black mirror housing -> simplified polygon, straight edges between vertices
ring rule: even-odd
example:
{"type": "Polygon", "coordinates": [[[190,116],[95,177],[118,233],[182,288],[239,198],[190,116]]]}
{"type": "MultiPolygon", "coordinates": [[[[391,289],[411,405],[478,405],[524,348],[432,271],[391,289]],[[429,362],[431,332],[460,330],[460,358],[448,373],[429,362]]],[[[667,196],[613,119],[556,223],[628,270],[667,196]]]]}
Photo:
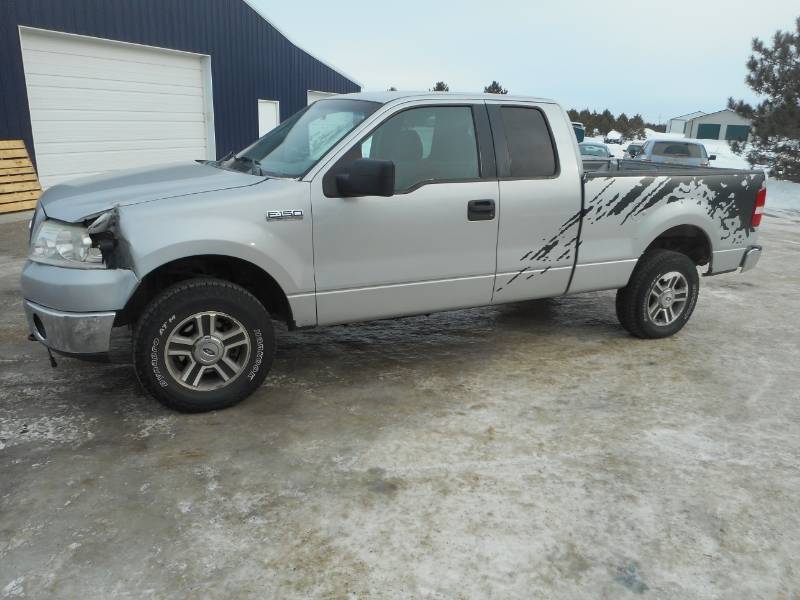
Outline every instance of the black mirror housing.
{"type": "Polygon", "coordinates": [[[709,161],[716,160],[717,158],[717,156],[712,154],[713,155],[710,155],[708,159],[709,161]]]}
{"type": "Polygon", "coordinates": [[[339,193],[342,197],[377,196],[388,197],[394,195],[395,181],[395,166],[392,161],[361,158],[354,161],[342,172],[336,175],[336,186],[339,193]]]}

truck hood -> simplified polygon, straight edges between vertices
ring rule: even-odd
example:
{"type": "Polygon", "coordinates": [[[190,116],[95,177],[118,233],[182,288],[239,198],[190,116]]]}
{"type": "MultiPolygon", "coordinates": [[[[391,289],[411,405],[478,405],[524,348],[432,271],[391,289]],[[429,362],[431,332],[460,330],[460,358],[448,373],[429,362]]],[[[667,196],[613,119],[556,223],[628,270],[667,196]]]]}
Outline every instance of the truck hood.
{"type": "Polygon", "coordinates": [[[265,181],[265,177],[225,170],[200,163],[193,162],[174,164],[134,170],[118,171],[110,174],[77,179],[48,189],[41,197],[39,203],[48,217],[68,222],[81,221],[117,206],[123,206],[201,193],[248,186],[265,181]]]}

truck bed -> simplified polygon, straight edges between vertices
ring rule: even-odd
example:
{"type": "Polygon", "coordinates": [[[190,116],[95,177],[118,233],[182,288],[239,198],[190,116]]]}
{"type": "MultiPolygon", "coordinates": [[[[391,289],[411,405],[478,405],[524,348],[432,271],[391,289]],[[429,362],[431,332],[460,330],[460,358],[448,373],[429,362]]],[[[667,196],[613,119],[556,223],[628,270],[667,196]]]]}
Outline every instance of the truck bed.
{"type": "Polygon", "coordinates": [[[672,226],[696,227],[705,233],[712,251],[710,274],[727,271],[737,267],[742,254],[755,236],[751,221],[757,194],[766,180],[762,170],[743,170],[646,163],[632,160],[622,160],[607,170],[584,173],[584,196],[582,206],[581,246],[579,253],[604,260],[617,260],[615,248],[623,247],[642,236],[652,239],[672,226]]]}
{"type": "Polygon", "coordinates": [[[585,174],[634,173],[662,174],[666,173],[677,174],[721,174],[762,172],[758,170],[747,170],[712,167],[698,167],[686,165],[650,162],[631,159],[619,159],[613,158],[605,160],[592,158],[582,160],[585,174]]]}

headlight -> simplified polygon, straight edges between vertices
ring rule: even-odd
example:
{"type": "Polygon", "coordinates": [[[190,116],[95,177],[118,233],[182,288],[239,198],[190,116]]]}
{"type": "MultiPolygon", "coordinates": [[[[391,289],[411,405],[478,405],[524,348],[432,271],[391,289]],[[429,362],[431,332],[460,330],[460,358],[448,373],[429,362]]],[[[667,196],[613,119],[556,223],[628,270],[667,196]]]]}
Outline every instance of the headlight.
{"type": "Polygon", "coordinates": [[[101,251],[94,243],[86,228],[82,225],[70,224],[53,220],[44,220],[32,234],[30,257],[32,261],[66,267],[89,268],[105,268],[101,251]]]}

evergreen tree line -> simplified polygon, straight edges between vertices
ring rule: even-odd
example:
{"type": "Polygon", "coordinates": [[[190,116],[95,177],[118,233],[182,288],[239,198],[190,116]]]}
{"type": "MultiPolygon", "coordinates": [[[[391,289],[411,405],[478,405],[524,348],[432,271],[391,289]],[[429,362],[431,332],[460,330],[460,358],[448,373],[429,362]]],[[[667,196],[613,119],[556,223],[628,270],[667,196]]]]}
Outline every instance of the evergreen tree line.
{"type": "Polygon", "coordinates": [[[645,127],[657,131],[665,131],[665,126],[646,122],[639,113],[629,117],[623,112],[616,116],[607,108],[600,113],[586,109],[581,110],[571,109],[567,111],[571,121],[583,122],[587,136],[594,135],[596,130],[599,135],[606,135],[610,130],[615,130],[621,133],[628,139],[645,139],[645,127]]]}

